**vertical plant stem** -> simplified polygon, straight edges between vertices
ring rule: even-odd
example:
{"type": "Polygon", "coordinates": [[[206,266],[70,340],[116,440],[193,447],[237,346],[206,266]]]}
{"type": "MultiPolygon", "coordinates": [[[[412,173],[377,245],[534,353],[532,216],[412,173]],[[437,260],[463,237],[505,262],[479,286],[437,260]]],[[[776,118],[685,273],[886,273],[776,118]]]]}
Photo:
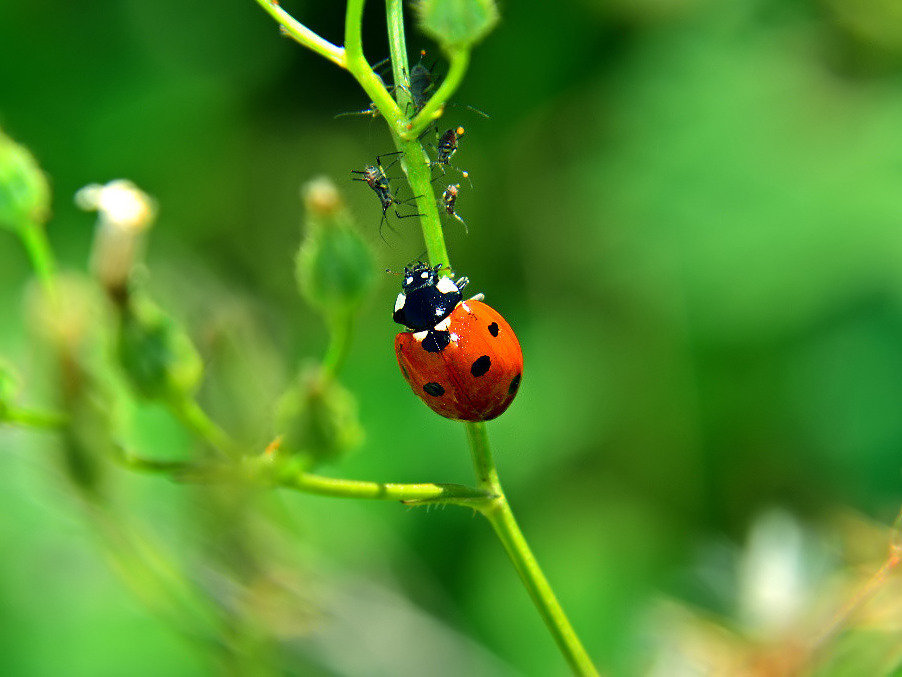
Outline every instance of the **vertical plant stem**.
{"type": "Polygon", "coordinates": [[[591,660],[563,610],[532,552],[515,519],[499,481],[489,445],[485,422],[465,424],[479,488],[488,491],[497,497],[486,506],[477,508],[488,520],[505,549],[524,585],[563,655],[576,675],[591,676],[598,674],[591,660]]]}
{"type": "Polygon", "coordinates": [[[402,0],[386,0],[386,6],[388,37],[395,88],[394,95],[402,111],[408,111],[408,106],[412,103],[409,89],[410,81],[409,74],[410,74],[403,18],[403,9],[402,0]]]}
{"type": "MultiPolygon", "coordinates": [[[[430,160],[415,135],[411,140],[399,134],[393,134],[397,149],[403,152],[403,167],[406,174],[420,214],[421,226],[429,260],[432,266],[441,264],[447,269],[446,274],[450,274],[450,259],[445,243],[436,199],[433,190],[430,160]]],[[[408,58],[405,45],[404,32],[403,5],[401,0],[387,0],[387,17],[390,53],[396,78],[407,87],[409,80],[408,58]]]]}
{"type": "Polygon", "coordinates": [[[342,367],[349,352],[353,331],[353,316],[350,312],[338,311],[329,318],[329,328],[330,336],[328,346],[322,362],[322,369],[327,378],[335,378],[342,367]]]}
{"type": "Polygon", "coordinates": [[[386,89],[380,78],[373,72],[364,56],[362,42],[362,23],[364,0],[348,0],[345,27],[345,47],[346,67],[366,92],[388,123],[391,131],[395,135],[403,117],[401,110],[386,89]]]}
{"type": "Polygon", "coordinates": [[[30,223],[21,228],[19,232],[24,247],[31,261],[33,267],[45,291],[55,304],[57,300],[57,295],[55,275],[56,269],[55,261],[43,226],[37,223],[30,223]]]}

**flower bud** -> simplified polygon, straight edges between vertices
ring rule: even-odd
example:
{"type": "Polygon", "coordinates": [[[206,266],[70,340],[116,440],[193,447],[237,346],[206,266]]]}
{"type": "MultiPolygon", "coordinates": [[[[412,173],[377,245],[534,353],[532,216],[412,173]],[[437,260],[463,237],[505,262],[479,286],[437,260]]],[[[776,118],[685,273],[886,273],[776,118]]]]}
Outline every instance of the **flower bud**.
{"type": "Polygon", "coordinates": [[[302,190],[306,211],[306,236],[299,251],[296,262],[296,274],[301,294],[314,306],[327,315],[347,314],[354,311],[364,299],[375,279],[375,267],[372,253],[357,230],[335,186],[329,179],[322,177],[306,183],[302,190]]]}
{"type": "Polygon", "coordinates": [[[363,431],[358,420],[357,405],[353,396],[333,378],[327,377],[319,366],[312,366],[303,371],[294,385],[285,394],[278,405],[277,416],[278,431],[283,437],[281,447],[290,453],[304,454],[316,463],[333,461],[358,447],[363,441],[363,431]]]}
{"type": "Polygon", "coordinates": [[[491,31],[498,22],[499,14],[495,0],[420,0],[416,5],[421,30],[427,35],[435,40],[448,52],[461,49],[468,49],[481,40],[491,31]]]}
{"type": "Polygon", "coordinates": [[[20,232],[25,228],[42,226],[48,218],[50,209],[50,191],[48,181],[34,158],[26,148],[14,142],[0,131],[0,227],[20,232]]]}
{"type": "Polygon", "coordinates": [[[122,310],[120,319],[117,348],[119,361],[134,389],[144,398],[171,401],[178,401],[194,393],[202,375],[203,367],[201,359],[186,332],[171,318],[148,299],[140,296],[132,296],[122,310]]]}
{"type": "Polygon", "coordinates": [[[75,202],[81,209],[98,211],[98,222],[91,254],[91,271],[113,298],[124,302],[128,280],[134,266],[143,254],[144,234],[154,221],[156,210],[154,201],[128,180],[115,180],[103,185],[91,184],[82,188],[76,193],[75,202]]]}

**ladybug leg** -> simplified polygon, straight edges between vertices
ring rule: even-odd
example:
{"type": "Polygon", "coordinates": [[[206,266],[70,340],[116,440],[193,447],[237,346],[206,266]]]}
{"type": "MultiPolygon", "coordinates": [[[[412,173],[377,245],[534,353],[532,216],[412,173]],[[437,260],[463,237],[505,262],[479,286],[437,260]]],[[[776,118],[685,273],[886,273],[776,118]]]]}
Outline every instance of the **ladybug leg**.
{"type": "Polygon", "coordinates": [[[464,289],[469,283],[468,277],[462,277],[454,281],[459,291],[464,289]]]}
{"type": "Polygon", "coordinates": [[[471,301],[484,301],[485,297],[483,293],[479,293],[468,299],[466,300],[471,301]]]}

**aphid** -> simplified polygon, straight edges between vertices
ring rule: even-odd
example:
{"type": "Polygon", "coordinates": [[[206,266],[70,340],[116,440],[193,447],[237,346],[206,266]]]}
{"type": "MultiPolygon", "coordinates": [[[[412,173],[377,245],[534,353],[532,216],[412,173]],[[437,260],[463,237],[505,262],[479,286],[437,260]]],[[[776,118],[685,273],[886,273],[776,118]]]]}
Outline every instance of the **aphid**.
{"type": "Polygon", "coordinates": [[[426,55],[426,50],[421,50],[419,61],[410,69],[409,78],[409,87],[408,91],[415,114],[419,112],[426,104],[433,89],[435,83],[433,75],[433,70],[435,66],[435,62],[429,67],[423,65],[423,60],[426,55]]]}
{"type": "Polygon", "coordinates": [[[461,125],[455,128],[449,129],[443,133],[438,142],[436,150],[436,158],[435,163],[440,165],[449,166],[451,157],[458,151],[459,137],[463,135],[465,131],[461,125]]]}
{"type": "MultiPolygon", "coordinates": [[[[399,199],[392,194],[387,175],[381,161],[383,157],[390,155],[397,155],[401,152],[396,152],[376,156],[376,165],[365,165],[364,170],[351,170],[351,173],[362,175],[351,179],[364,182],[376,193],[382,208],[382,218],[380,222],[380,235],[383,224],[387,221],[387,211],[393,205],[401,206],[408,205],[417,199],[414,197],[404,200],[399,199]]],[[[423,216],[419,213],[401,215],[396,208],[395,213],[398,218],[405,218],[423,216]]]]}
{"type": "Polygon", "coordinates": [[[336,119],[344,117],[367,116],[375,118],[381,114],[375,104],[371,102],[369,108],[357,111],[348,111],[337,114],[333,117],[336,119]]]}
{"type": "Polygon", "coordinates": [[[455,212],[455,204],[460,192],[460,184],[450,184],[444,191],[441,199],[446,213],[458,220],[465,228],[465,232],[468,233],[468,229],[467,225],[459,215],[455,212]]]}

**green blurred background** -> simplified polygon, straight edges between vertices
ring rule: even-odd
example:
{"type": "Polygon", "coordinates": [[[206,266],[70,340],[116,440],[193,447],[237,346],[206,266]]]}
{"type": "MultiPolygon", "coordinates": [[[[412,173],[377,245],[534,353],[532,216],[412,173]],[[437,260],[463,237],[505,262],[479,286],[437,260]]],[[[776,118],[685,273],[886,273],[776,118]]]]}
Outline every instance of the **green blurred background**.
{"type": "MultiPolygon", "coordinates": [[[[743,629],[739,566],[750,527],[774,509],[801,534],[805,588],[845,563],[836,513],[891,523],[902,498],[902,6],[895,0],[570,0],[554,3],[526,0],[502,4],[502,22],[478,49],[456,101],[486,110],[491,120],[449,107],[445,120],[467,127],[455,162],[472,176],[456,206],[471,230],[447,223],[452,262],[518,330],[527,368],[518,401],[489,429],[503,481],[518,518],[591,654],[614,674],[644,674],[661,646],[654,610],[664,597],[743,629]]],[[[284,38],[253,1],[10,1],[0,5],[0,126],[32,150],[52,181],[54,196],[49,235],[64,267],[85,268],[95,219],[74,207],[73,193],[87,183],[128,177],[158,200],[161,212],[149,246],[147,282],[157,301],[189,324],[208,366],[202,401],[227,428],[265,443],[273,403],[304,357],[321,356],[327,336],[321,321],[298,297],[292,271],[302,218],[298,187],[322,173],[338,182],[384,267],[399,268],[424,251],[413,218],[378,238],[379,205],[348,173],[392,146],[380,120],[332,117],[369,104],[349,75],[284,38]]],[[[487,525],[462,509],[420,510],[283,493],[263,499],[249,529],[287,559],[275,566],[307,605],[270,612],[293,674],[564,674],[562,660],[487,525]]],[[[196,675],[220,669],[212,652],[182,637],[127,592],[103,561],[50,456],[51,438],[5,430],[0,435],[0,673],[15,675],[196,675]]],[[[357,396],[367,439],[361,451],[325,471],[347,477],[392,481],[471,482],[463,427],[431,415],[397,374],[389,313],[398,279],[386,274],[362,315],[342,381],[357,396]]],[[[128,508],[196,565],[215,597],[240,583],[229,539],[238,522],[207,513],[196,489],[116,471],[128,508]]],[[[30,268],[15,240],[8,236],[0,250],[0,353],[18,366],[34,401],[40,401],[39,368],[21,317],[30,268]]],[[[186,454],[191,440],[163,410],[145,405],[129,413],[134,443],[159,456],[186,454]]],[[[323,36],[341,42],[344,3],[284,2],[283,6],[323,36]]],[[[373,63],[387,56],[383,7],[374,0],[367,9],[364,45],[373,63]]],[[[431,46],[412,25],[407,40],[412,53],[431,46]]]]}

